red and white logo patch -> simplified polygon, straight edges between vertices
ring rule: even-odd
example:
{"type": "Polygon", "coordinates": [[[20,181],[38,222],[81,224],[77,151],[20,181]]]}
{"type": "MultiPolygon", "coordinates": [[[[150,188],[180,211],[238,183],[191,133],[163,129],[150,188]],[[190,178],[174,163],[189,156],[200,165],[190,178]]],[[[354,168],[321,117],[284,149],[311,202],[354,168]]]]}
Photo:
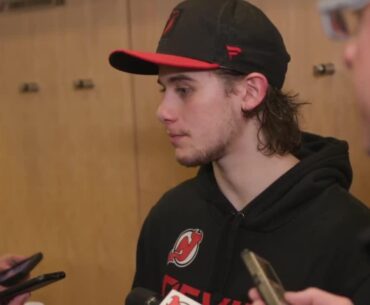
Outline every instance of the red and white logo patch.
{"type": "Polygon", "coordinates": [[[194,260],[198,252],[200,244],[203,238],[203,232],[199,229],[187,229],[181,233],[172,249],[169,254],[167,264],[173,263],[178,267],[185,267],[191,264],[194,260]]]}

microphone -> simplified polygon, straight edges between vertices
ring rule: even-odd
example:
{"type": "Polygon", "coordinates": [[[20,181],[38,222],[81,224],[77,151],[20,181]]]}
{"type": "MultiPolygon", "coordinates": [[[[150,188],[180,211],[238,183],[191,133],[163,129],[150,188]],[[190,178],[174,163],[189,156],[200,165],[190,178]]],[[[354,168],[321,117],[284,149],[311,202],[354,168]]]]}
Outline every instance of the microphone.
{"type": "Polygon", "coordinates": [[[201,305],[201,304],[181,293],[176,290],[172,289],[163,300],[160,295],[150,290],[140,287],[134,287],[131,291],[126,298],[125,305],[201,305]]]}
{"type": "Polygon", "coordinates": [[[126,305],[158,305],[161,303],[162,297],[158,294],[150,290],[140,287],[136,287],[131,290],[131,291],[127,296],[125,302],[126,305]]]}

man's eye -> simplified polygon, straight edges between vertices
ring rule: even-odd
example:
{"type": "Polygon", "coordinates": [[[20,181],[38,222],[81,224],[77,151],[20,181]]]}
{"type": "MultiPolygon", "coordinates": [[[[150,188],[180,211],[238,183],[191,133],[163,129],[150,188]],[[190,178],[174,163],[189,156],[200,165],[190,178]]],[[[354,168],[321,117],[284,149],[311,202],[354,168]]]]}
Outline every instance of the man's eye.
{"type": "Polygon", "coordinates": [[[353,12],[356,18],[360,21],[362,20],[364,14],[364,10],[363,8],[361,9],[356,10],[353,12]]]}
{"type": "Polygon", "coordinates": [[[183,96],[189,94],[191,91],[191,89],[186,87],[178,87],[177,89],[176,87],[176,91],[179,95],[183,96]]]}

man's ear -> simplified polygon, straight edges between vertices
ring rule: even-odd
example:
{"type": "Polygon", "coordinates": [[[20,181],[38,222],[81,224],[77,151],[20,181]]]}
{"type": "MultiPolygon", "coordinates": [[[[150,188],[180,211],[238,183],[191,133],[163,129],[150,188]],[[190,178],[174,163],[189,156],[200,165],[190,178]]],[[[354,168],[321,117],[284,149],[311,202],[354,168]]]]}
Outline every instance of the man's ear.
{"type": "Polygon", "coordinates": [[[264,99],[266,95],[268,88],[268,82],[265,76],[260,73],[254,72],[247,75],[243,80],[241,85],[242,89],[242,103],[241,107],[244,112],[248,112],[252,110],[258,106],[264,99]]]}

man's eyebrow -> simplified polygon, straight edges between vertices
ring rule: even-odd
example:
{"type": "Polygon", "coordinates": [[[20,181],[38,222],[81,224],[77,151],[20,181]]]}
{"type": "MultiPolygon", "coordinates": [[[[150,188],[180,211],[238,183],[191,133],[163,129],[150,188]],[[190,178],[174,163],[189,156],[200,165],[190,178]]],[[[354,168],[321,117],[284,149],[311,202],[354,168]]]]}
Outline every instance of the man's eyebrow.
{"type": "MultiPolygon", "coordinates": [[[[196,81],[192,78],[186,75],[182,74],[177,74],[179,75],[175,75],[168,78],[167,81],[169,83],[173,83],[179,81],[189,81],[193,82],[196,81]]],[[[158,84],[163,85],[163,84],[159,78],[158,77],[157,82],[158,84]]]]}

